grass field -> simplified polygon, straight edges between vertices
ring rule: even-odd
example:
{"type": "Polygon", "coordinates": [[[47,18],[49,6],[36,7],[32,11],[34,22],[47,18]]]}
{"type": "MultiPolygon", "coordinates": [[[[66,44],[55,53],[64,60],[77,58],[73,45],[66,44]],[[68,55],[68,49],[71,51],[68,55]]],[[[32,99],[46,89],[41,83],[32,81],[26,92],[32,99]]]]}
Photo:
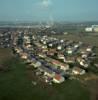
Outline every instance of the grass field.
{"type": "Polygon", "coordinates": [[[0,72],[0,100],[90,100],[90,96],[89,92],[79,81],[73,80],[68,80],[63,83],[64,84],[50,86],[50,85],[43,84],[43,82],[38,82],[38,83],[35,87],[32,83],[33,77],[35,78],[33,75],[32,79],[30,74],[31,70],[27,70],[26,65],[22,63],[19,59],[16,59],[16,58],[9,55],[11,52],[10,50],[6,49],[4,50],[0,50],[0,55],[1,55],[7,55],[3,57],[3,59],[2,60],[2,56],[0,56],[0,60],[5,62],[5,60],[6,58],[6,62],[8,61],[9,66],[10,64],[10,70],[7,72],[0,72]],[[11,60],[8,59],[10,58],[11,60]]]}
{"type": "Polygon", "coordinates": [[[87,35],[85,36],[81,35],[81,36],[74,34],[76,35],[70,34],[66,35],[56,35],[56,37],[61,38],[62,40],[62,38],[66,40],[72,40],[77,41],[81,41],[88,44],[96,46],[98,46],[98,36],[87,35]]]}
{"type": "Polygon", "coordinates": [[[3,48],[0,48],[0,64],[7,60],[10,60],[11,59],[13,55],[11,51],[11,49],[5,48],[7,49],[3,48]]]}

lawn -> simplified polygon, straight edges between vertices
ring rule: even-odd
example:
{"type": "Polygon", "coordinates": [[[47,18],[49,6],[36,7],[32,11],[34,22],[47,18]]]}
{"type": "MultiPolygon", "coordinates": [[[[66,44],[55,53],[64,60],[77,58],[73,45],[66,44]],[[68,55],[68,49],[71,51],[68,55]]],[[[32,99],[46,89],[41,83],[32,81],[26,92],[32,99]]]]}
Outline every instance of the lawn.
{"type": "MultiPolygon", "coordinates": [[[[39,82],[35,87],[32,83],[32,82],[34,75],[31,79],[31,77],[28,73],[32,71],[27,69],[25,64],[20,60],[14,57],[13,58],[13,59],[8,60],[7,58],[6,64],[9,64],[10,66],[10,70],[6,72],[0,72],[0,100],[90,100],[89,91],[84,87],[83,86],[79,81],[73,80],[69,80],[65,81],[63,84],[57,85],[59,84],[54,84],[53,86],[47,85],[42,82],[39,81],[39,82]]],[[[5,51],[8,52],[8,50],[5,51]]],[[[5,58],[4,61],[5,63],[5,58]]]]}
{"type": "Polygon", "coordinates": [[[98,46],[98,36],[86,35],[87,36],[82,35],[80,36],[76,34],[70,34],[66,35],[57,35],[55,36],[61,39],[64,38],[62,39],[68,40],[81,41],[88,44],[95,46],[98,46]]]}
{"type": "Polygon", "coordinates": [[[0,48],[0,64],[7,60],[11,59],[13,55],[11,51],[12,50],[8,48],[4,49],[6,48],[0,48]]]}

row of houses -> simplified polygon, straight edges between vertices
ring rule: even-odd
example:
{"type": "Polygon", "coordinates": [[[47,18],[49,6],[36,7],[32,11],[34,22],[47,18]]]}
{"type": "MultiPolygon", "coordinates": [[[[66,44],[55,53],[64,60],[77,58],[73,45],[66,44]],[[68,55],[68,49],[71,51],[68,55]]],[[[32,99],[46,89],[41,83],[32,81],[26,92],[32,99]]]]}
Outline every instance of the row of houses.
{"type": "Polygon", "coordinates": [[[39,69],[36,71],[41,72],[42,72],[45,77],[45,81],[47,81],[51,80],[55,83],[61,83],[65,81],[65,78],[66,74],[73,75],[82,75],[86,73],[85,68],[88,68],[90,65],[90,61],[89,57],[91,57],[93,55],[94,51],[93,52],[93,47],[89,46],[86,46],[84,50],[82,50],[84,46],[82,42],[77,42],[65,40],[60,40],[56,38],[44,36],[40,37],[42,36],[37,37],[33,36],[31,37],[26,34],[25,33],[22,39],[23,39],[23,42],[20,47],[20,45],[18,45],[14,48],[16,51],[20,56],[23,59],[27,62],[29,62],[29,65],[33,67],[39,69]],[[69,65],[72,64],[73,66],[69,65]],[[38,39],[36,38],[38,37],[38,39]],[[78,62],[78,66],[77,64],[78,62]]]}

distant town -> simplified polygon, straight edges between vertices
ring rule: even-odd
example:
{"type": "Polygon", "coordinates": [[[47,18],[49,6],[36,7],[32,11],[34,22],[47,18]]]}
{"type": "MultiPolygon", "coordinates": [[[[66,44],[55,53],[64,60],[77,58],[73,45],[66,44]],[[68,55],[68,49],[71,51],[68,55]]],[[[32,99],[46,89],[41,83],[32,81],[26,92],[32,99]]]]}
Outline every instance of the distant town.
{"type": "MultiPolygon", "coordinates": [[[[95,45],[90,44],[82,42],[81,40],[75,40],[67,39],[63,38],[65,37],[73,32],[73,34],[77,34],[81,38],[82,35],[92,35],[97,36],[98,34],[98,25],[94,25],[72,24],[67,24],[67,29],[61,28],[64,26],[57,25],[51,28],[49,25],[45,26],[36,26],[38,27],[27,26],[27,25],[23,27],[24,26],[17,27],[17,24],[15,27],[11,28],[8,26],[2,26],[0,29],[0,48],[11,48],[13,52],[14,55],[23,60],[24,63],[33,68],[33,73],[43,81],[50,84],[55,83],[62,83],[68,79],[73,79],[76,77],[74,76],[82,75],[86,74],[92,68],[98,67],[98,64],[94,62],[97,57],[96,50],[97,46],[95,45]],[[60,28],[58,31],[58,27],[60,28]],[[61,38],[60,36],[61,34],[61,38]]],[[[33,84],[36,84],[36,82],[33,82],[33,84]]]]}

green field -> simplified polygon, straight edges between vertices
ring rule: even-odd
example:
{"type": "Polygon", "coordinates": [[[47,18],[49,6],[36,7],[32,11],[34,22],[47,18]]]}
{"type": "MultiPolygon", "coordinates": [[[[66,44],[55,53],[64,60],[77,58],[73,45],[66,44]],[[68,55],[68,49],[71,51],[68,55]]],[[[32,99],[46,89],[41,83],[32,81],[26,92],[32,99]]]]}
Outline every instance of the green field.
{"type": "Polygon", "coordinates": [[[88,89],[82,85],[79,81],[73,80],[68,80],[66,81],[62,84],[58,85],[58,84],[51,86],[39,81],[37,85],[35,87],[32,83],[33,77],[36,78],[30,74],[31,70],[29,70],[25,67],[27,66],[21,62],[22,61],[12,56],[11,57],[8,55],[12,52],[10,50],[6,49],[0,51],[0,55],[2,54],[3,56],[3,53],[7,55],[3,57],[3,59],[0,58],[0,61],[1,59],[3,63],[6,62],[5,66],[7,64],[11,65],[9,67],[10,70],[6,72],[5,71],[1,71],[0,74],[0,100],[90,100],[90,93],[88,89]],[[8,59],[10,58],[10,60],[8,59]],[[6,61],[5,60],[6,58],[6,61]]]}
{"type": "Polygon", "coordinates": [[[4,62],[5,61],[10,60],[13,56],[12,51],[11,53],[11,49],[5,48],[7,49],[3,48],[0,48],[0,64],[4,62]]]}
{"type": "Polygon", "coordinates": [[[62,38],[66,40],[72,40],[77,41],[81,41],[88,44],[96,46],[98,46],[98,34],[97,36],[89,35],[83,36],[85,35],[78,35],[74,34],[76,35],[70,34],[66,35],[57,35],[55,36],[62,39],[62,38]]]}

